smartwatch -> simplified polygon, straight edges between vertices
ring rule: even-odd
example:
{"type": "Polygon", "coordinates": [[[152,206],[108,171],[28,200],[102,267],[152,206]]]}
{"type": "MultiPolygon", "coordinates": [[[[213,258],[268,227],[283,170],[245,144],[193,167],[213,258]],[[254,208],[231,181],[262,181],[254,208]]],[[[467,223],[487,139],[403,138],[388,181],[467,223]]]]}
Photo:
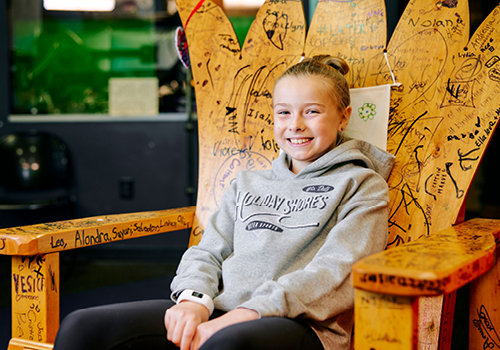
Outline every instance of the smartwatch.
{"type": "Polygon", "coordinates": [[[186,289],[181,292],[176,301],[177,305],[178,304],[182,301],[190,301],[198,303],[203,305],[209,310],[209,314],[212,315],[214,309],[214,305],[212,299],[207,295],[203,293],[194,290],[188,289],[186,289]]]}

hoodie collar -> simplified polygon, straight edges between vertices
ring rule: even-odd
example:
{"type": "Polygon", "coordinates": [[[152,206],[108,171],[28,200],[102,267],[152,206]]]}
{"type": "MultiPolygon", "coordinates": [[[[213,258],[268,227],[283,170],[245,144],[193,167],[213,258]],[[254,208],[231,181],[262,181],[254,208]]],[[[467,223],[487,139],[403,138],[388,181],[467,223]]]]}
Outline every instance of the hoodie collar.
{"type": "Polygon", "coordinates": [[[395,158],[392,154],[378,148],[367,142],[353,139],[347,139],[329,152],[307,166],[298,174],[294,174],[290,169],[291,159],[286,153],[282,152],[279,156],[273,163],[273,168],[275,173],[278,178],[286,179],[299,178],[308,178],[320,176],[336,167],[340,166],[346,163],[355,163],[364,167],[374,170],[386,180],[387,180],[394,164],[395,158]]]}

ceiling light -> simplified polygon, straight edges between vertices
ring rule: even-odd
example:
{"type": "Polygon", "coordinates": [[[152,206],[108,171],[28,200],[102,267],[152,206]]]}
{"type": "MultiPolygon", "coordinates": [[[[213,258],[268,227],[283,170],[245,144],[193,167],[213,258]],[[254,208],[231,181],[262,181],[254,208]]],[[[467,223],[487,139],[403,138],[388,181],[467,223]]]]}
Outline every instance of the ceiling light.
{"type": "Polygon", "coordinates": [[[101,12],[108,12],[114,10],[116,4],[116,0],[43,0],[43,5],[45,10],[54,11],[78,11],[101,12]]]}

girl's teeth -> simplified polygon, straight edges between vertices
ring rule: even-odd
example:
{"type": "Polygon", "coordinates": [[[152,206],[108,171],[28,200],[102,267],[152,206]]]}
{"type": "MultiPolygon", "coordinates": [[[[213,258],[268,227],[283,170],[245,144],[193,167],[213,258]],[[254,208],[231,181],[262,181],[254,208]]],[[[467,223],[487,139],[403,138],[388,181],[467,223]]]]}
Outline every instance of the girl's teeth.
{"type": "Polygon", "coordinates": [[[301,144],[309,141],[309,139],[290,139],[291,143],[296,144],[301,144]]]}

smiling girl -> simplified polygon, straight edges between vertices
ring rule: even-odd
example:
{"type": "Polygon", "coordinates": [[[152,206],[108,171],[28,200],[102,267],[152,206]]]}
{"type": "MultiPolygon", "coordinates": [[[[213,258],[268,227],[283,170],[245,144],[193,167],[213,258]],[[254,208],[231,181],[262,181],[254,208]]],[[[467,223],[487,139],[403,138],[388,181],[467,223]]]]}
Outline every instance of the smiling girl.
{"type": "Polygon", "coordinates": [[[113,349],[147,349],[221,350],[251,349],[260,350],[349,350],[353,325],[354,290],[350,281],[351,267],[357,260],[385,249],[387,240],[388,224],[388,187],[386,181],[394,161],[394,157],[368,143],[343,137],[342,132],[347,126],[351,112],[348,84],[344,76],[348,71],[348,65],[341,59],[321,56],[305,60],[290,68],[278,79],[273,93],[274,127],[276,140],[282,151],[270,170],[252,172],[242,171],[225,194],[218,211],[211,216],[200,243],[185,252],[171,286],[171,300],[150,301],[113,305],[79,311],[68,316],[62,324],[55,343],[54,350],[113,349]]]}

